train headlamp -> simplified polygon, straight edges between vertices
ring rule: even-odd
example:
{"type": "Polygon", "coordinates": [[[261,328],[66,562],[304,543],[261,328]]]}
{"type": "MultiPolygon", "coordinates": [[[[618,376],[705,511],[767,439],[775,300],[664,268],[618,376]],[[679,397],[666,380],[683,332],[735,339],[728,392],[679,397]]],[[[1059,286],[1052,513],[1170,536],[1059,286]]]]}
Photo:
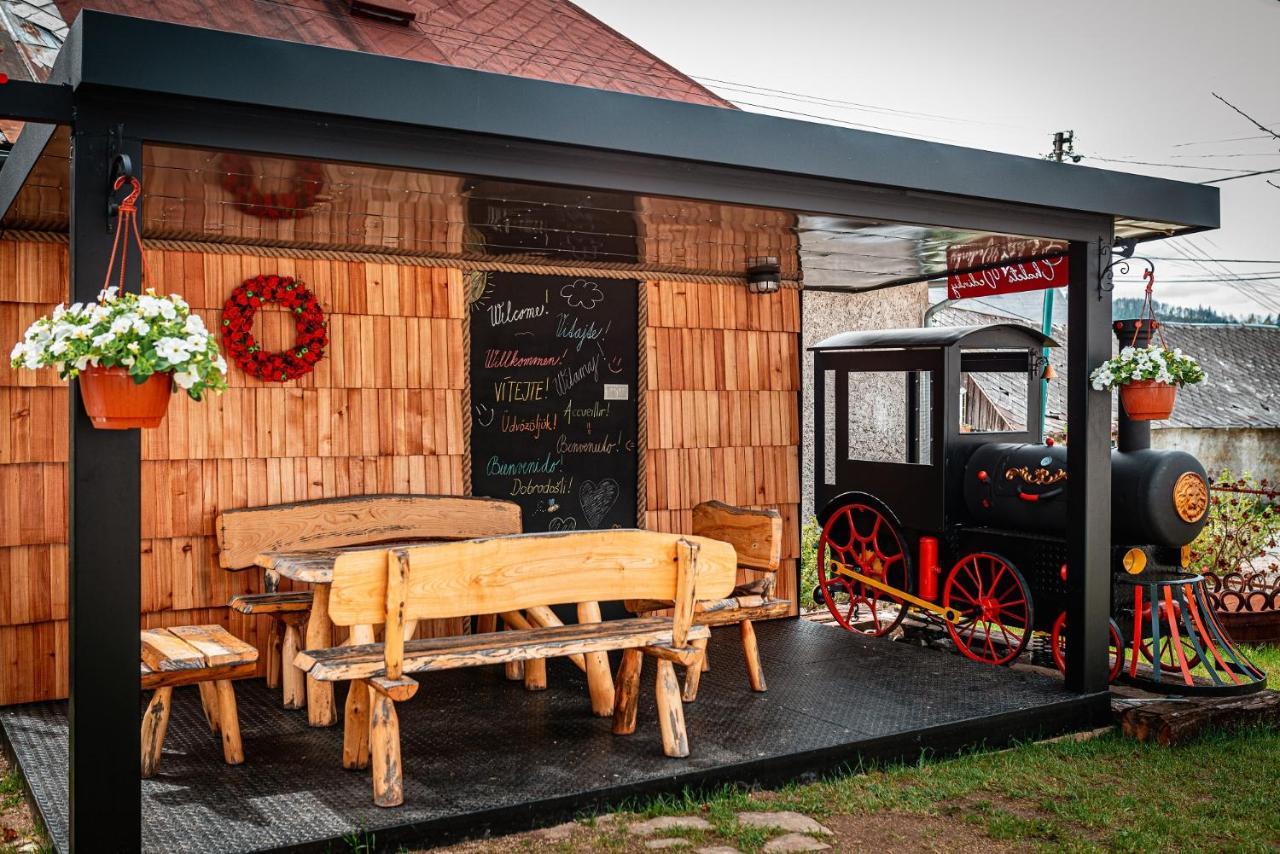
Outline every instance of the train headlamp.
{"type": "Polygon", "coordinates": [[[1143,572],[1147,565],[1147,557],[1144,551],[1140,548],[1135,547],[1128,550],[1121,561],[1125,571],[1132,575],[1137,575],[1143,572]]]}

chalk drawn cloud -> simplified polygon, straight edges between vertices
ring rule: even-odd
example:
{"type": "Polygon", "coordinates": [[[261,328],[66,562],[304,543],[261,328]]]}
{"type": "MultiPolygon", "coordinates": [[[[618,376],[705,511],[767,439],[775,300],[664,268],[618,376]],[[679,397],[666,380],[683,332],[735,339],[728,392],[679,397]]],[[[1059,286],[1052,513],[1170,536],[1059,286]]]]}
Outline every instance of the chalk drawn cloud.
{"type": "Polygon", "coordinates": [[[589,310],[594,308],[604,300],[604,295],[597,283],[589,280],[577,279],[573,283],[564,285],[560,291],[560,295],[564,298],[570,307],[589,310]]]}

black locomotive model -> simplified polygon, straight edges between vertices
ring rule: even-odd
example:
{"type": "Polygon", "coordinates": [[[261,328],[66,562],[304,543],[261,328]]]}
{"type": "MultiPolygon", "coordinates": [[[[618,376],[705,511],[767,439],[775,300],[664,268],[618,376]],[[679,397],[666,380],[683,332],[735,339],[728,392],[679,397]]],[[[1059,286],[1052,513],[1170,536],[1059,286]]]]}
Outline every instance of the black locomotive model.
{"type": "MultiPolygon", "coordinates": [[[[1067,594],[1073,578],[1066,551],[1066,493],[1070,485],[1066,448],[1041,439],[1038,424],[1044,349],[1055,341],[1021,324],[840,333],[814,346],[815,406],[815,503],[821,530],[817,556],[818,586],[814,593],[844,629],[879,636],[895,630],[910,609],[945,626],[957,650],[973,660],[1005,665],[1020,655],[1036,632],[1048,633],[1054,661],[1064,670],[1067,594]],[[905,426],[898,448],[868,447],[861,430],[900,415],[905,426]],[[983,386],[1005,394],[980,393],[983,386]]],[[[1121,407],[1119,445],[1112,453],[1112,679],[1121,673],[1130,649],[1130,675],[1139,680],[1239,691],[1261,686],[1258,670],[1239,654],[1216,621],[1198,576],[1186,571],[1187,547],[1205,526],[1210,488],[1202,465],[1187,452],[1150,449],[1149,424],[1129,420],[1121,407]]]]}

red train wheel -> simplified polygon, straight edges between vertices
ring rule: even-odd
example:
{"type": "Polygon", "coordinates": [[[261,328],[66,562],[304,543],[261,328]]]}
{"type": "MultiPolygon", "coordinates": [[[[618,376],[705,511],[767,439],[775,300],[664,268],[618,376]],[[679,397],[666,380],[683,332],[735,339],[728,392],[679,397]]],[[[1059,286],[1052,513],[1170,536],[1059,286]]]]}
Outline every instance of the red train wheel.
{"type": "MultiPolygon", "coordinates": [[[[1124,642],[1117,623],[1113,620],[1109,620],[1110,639],[1109,648],[1109,664],[1108,681],[1113,682],[1122,671],[1124,663],[1124,642]]],[[[1050,640],[1053,659],[1058,669],[1064,673],[1066,668],[1065,657],[1066,644],[1065,639],[1066,612],[1064,611],[1057,618],[1051,630],[1050,640]]]]}
{"type": "Polygon", "coordinates": [[[942,606],[956,609],[962,616],[956,623],[947,623],[947,630],[960,652],[975,661],[1000,665],[1014,661],[1032,637],[1033,607],[1029,589],[1020,572],[1012,565],[997,555],[980,552],[963,557],[949,572],[943,588],[942,606]]]}
{"type": "MultiPolygon", "coordinates": [[[[1178,655],[1177,646],[1181,646],[1183,657],[1185,657],[1188,669],[1194,669],[1200,662],[1200,658],[1191,639],[1187,634],[1181,615],[1181,609],[1175,602],[1173,614],[1178,630],[1178,645],[1174,644],[1169,625],[1169,614],[1167,604],[1161,602],[1159,617],[1161,632],[1159,647],[1159,665],[1162,671],[1172,673],[1182,673],[1181,661],[1178,655]]],[[[1139,648],[1143,659],[1149,663],[1153,663],[1150,632],[1150,606],[1143,608],[1142,622],[1144,635],[1139,648]]]]}
{"type": "Polygon", "coordinates": [[[893,587],[905,590],[908,576],[906,544],[893,524],[883,513],[868,504],[851,503],[836,510],[826,521],[818,544],[816,564],[820,591],[829,610],[839,625],[848,630],[875,636],[883,636],[898,626],[908,610],[907,605],[891,595],[856,580],[838,574],[833,564],[838,563],[893,587]]]}

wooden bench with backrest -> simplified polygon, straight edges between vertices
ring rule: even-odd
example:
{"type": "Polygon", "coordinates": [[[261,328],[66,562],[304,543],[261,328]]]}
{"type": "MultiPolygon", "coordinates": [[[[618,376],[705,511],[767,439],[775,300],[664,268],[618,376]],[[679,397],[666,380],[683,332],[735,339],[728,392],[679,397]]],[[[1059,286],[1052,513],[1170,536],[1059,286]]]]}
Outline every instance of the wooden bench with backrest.
{"type": "Polygon", "coordinates": [[[710,636],[706,627],[692,625],[694,605],[699,598],[720,598],[733,590],[737,560],[730,544],[700,537],[631,530],[519,535],[343,555],[335,565],[330,604],[334,624],[356,627],[386,622],[385,643],[302,651],[295,661],[315,680],[352,681],[351,694],[369,700],[366,709],[348,707],[342,760],[347,768],[372,767],[374,803],[391,807],[403,802],[398,719],[394,703],[413,697],[419,685],[408,674],[509,662],[624,651],[618,675],[612,732],[628,735],[635,730],[639,681],[644,655],[657,659],[657,704],[664,752],[670,756],[688,756],[688,743],[673,663],[696,668],[703,651],[696,643],[710,636]],[[514,615],[533,606],[608,601],[623,598],[660,598],[673,603],[673,615],[545,627],[509,628],[521,622],[514,615]],[[508,631],[406,641],[396,628],[410,620],[448,618],[475,613],[500,613],[508,623],[508,631]]]}
{"type": "Polygon", "coordinates": [[[254,675],[257,667],[258,652],[256,648],[235,637],[218,624],[150,629],[141,631],[141,685],[144,690],[155,689],[144,717],[141,732],[141,776],[151,778],[158,769],[171,711],[173,687],[195,683],[199,688],[204,714],[213,734],[221,734],[225,761],[229,764],[240,764],[244,758],[234,691],[231,680],[254,675]]]}
{"type": "MultiPolygon", "coordinates": [[[[521,532],[520,507],[513,502],[484,498],[450,496],[378,494],[325,499],[224,511],[216,520],[219,565],[232,572],[254,567],[257,556],[268,552],[321,550],[398,541],[447,541],[521,532]]],[[[239,613],[269,616],[271,621],[266,678],[269,688],[283,682],[283,701],[286,708],[303,708],[306,702],[303,675],[289,663],[304,646],[328,642],[323,638],[308,638],[305,645],[301,634],[313,599],[313,591],[282,592],[275,589],[278,580],[268,575],[266,592],[236,595],[228,605],[239,613]]]]}
{"type": "MultiPolygon", "coordinates": [[[[767,689],[752,621],[790,616],[792,604],[790,600],[772,597],[774,575],[781,564],[782,524],[779,511],[742,508],[716,501],[698,503],[693,510],[693,531],[695,535],[728,542],[736,551],[739,569],[768,573],[766,577],[737,586],[727,598],[699,601],[695,607],[694,623],[711,627],[738,623],[750,686],[754,691],[763,692],[767,689]]],[[[686,672],[683,700],[689,703],[696,699],[702,670],[706,665],[705,655],[701,667],[686,672]]],[[[671,608],[670,601],[626,601],[627,610],[643,614],[671,608]]]]}

